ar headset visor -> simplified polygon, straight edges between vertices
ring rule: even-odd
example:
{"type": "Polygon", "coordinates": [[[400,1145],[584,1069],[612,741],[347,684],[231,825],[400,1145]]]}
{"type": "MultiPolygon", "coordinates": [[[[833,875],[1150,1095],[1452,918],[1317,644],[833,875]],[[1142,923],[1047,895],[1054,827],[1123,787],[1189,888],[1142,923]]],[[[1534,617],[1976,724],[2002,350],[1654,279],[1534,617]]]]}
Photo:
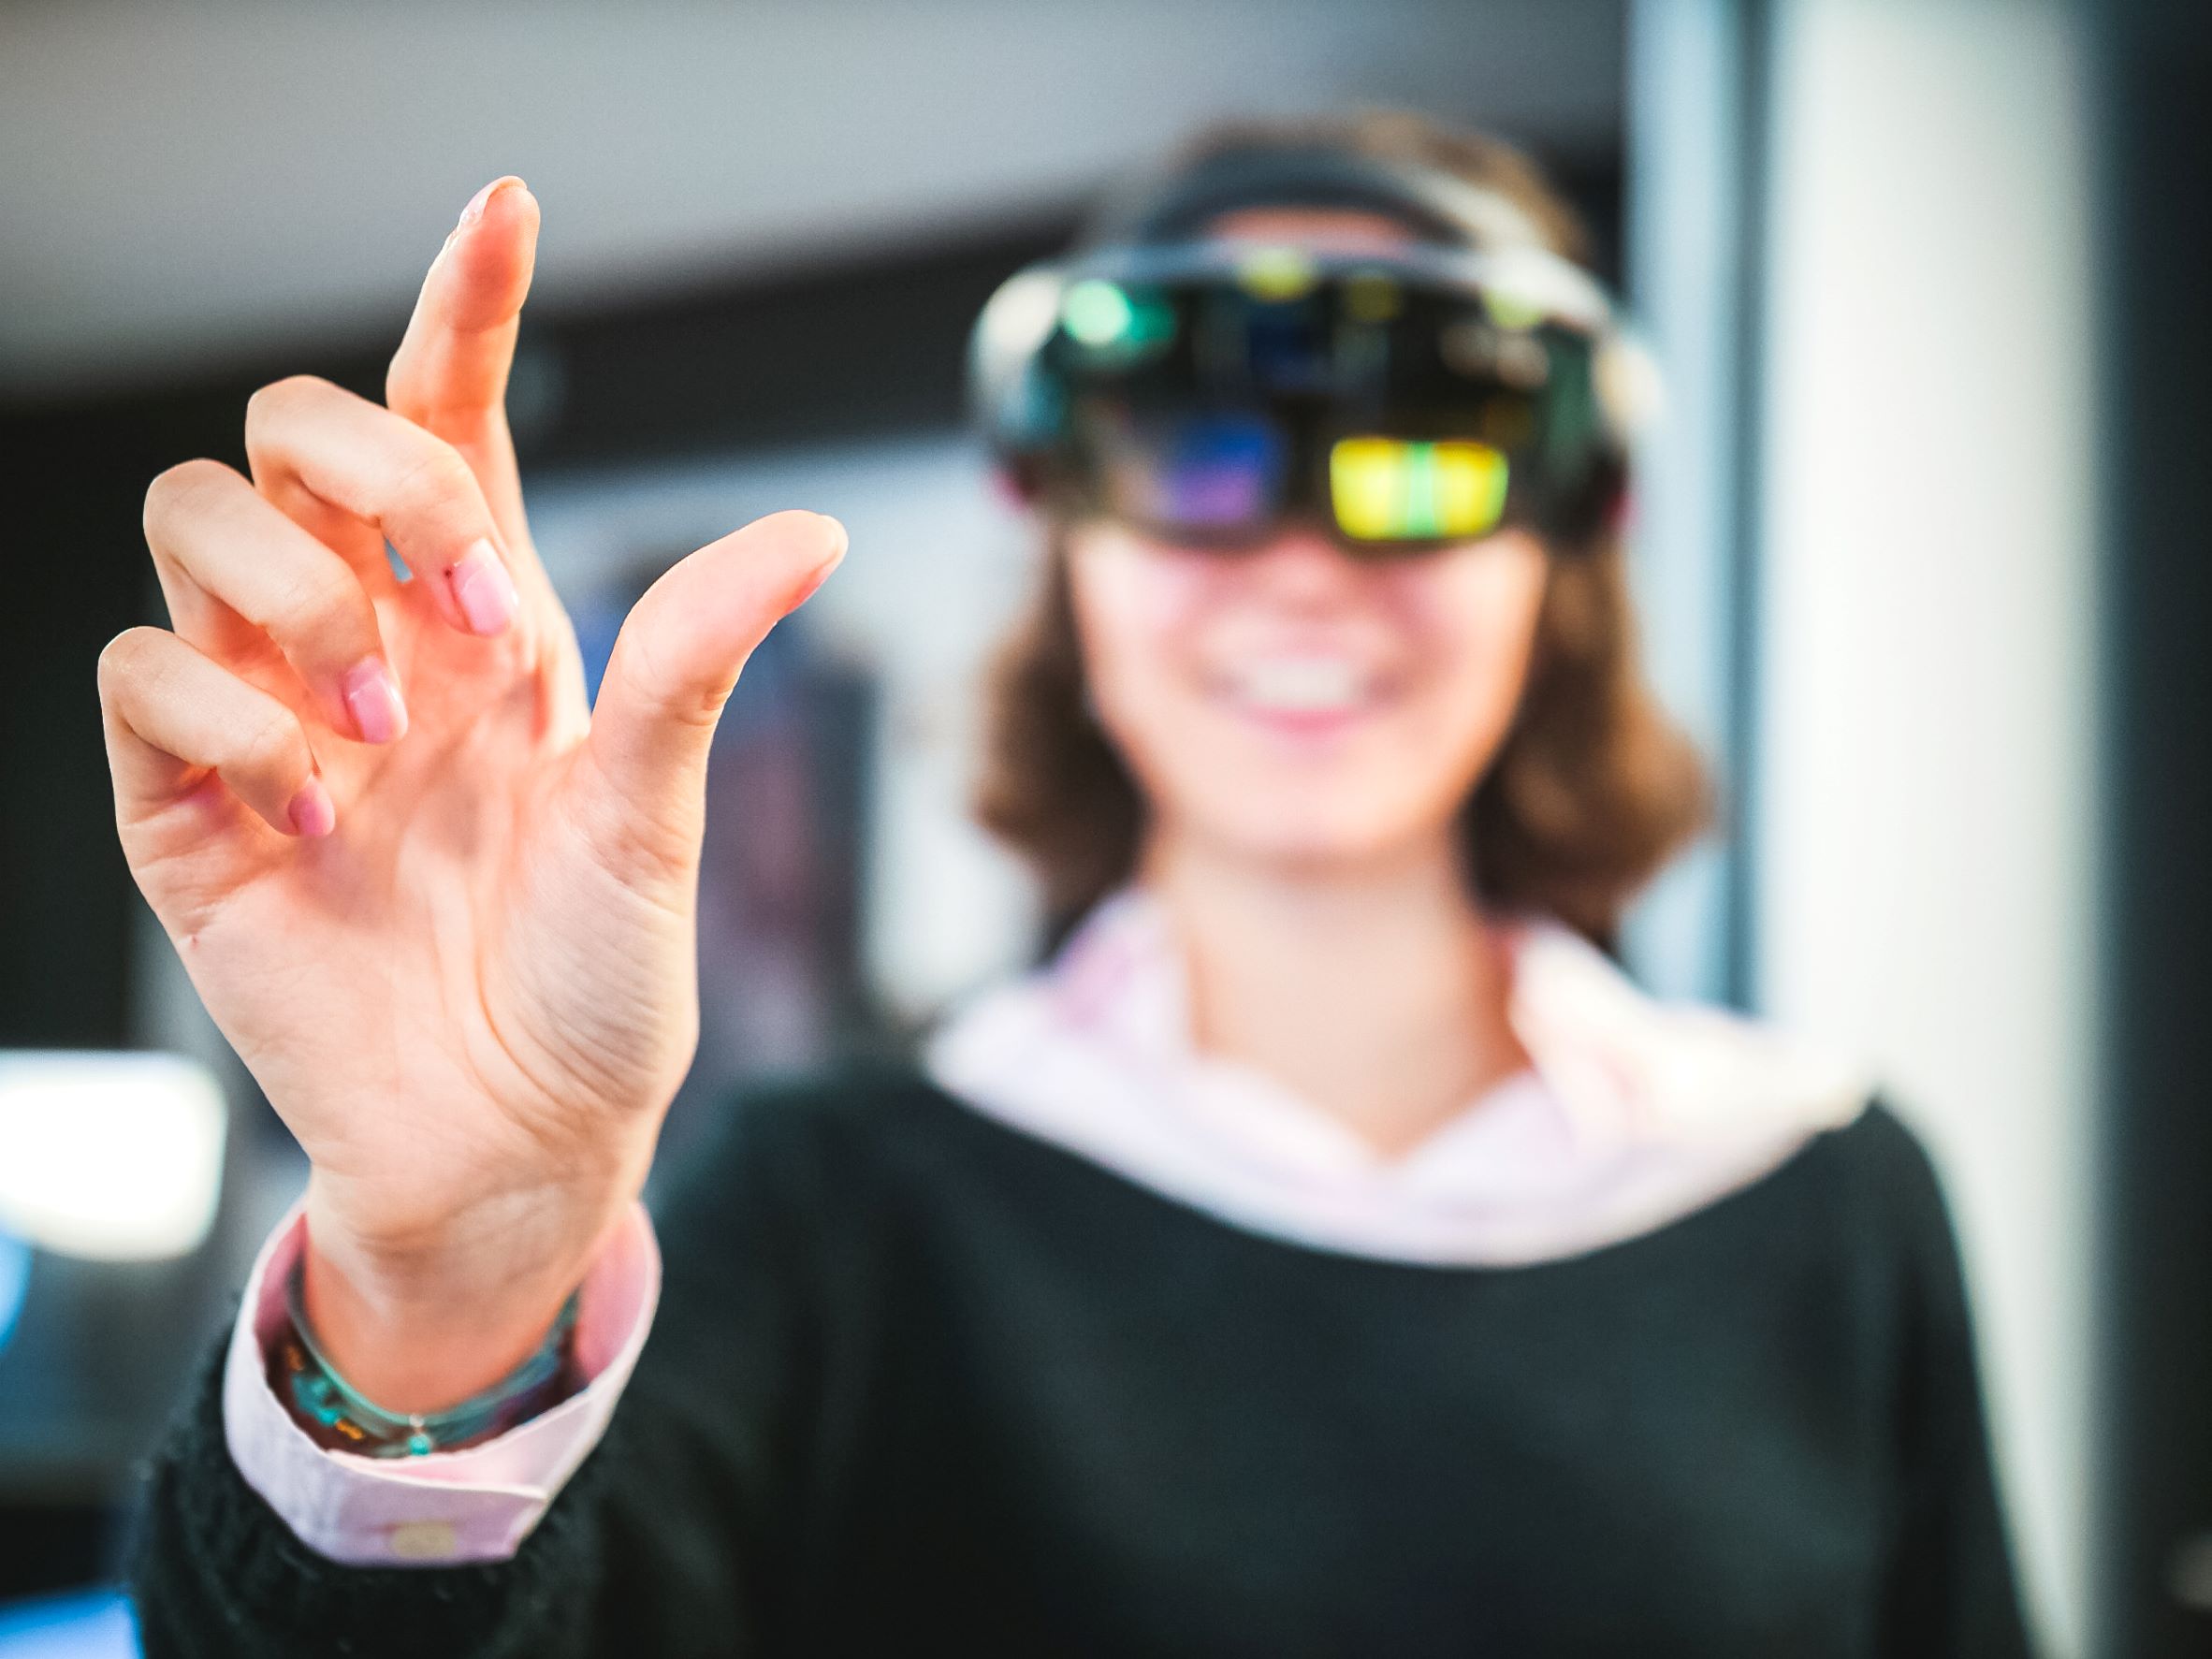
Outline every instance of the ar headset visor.
{"type": "Polygon", "coordinates": [[[1623,485],[1628,357],[1602,287],[1585,271],[1536,243],[1517,206],[1431,169],[1281,152],[1199,169],[1097,246],[1010,278],[982,311],[971,348],[971,394],[1000,468],[1022,497],[1059,516],[1107,516],[1164,542],[1227,550],[1256,547],[1292,523],[1315,524],[1358,556],[1392,556],[1477,539],[1509,524],[1530,527],[1560,552],[1584,546],[1610,518],[1623,485]],[[1198,219],[1257,204],[1382,209],[1424,239],[1384,252],[1340,253],[1203,238],[1198,219]]]}

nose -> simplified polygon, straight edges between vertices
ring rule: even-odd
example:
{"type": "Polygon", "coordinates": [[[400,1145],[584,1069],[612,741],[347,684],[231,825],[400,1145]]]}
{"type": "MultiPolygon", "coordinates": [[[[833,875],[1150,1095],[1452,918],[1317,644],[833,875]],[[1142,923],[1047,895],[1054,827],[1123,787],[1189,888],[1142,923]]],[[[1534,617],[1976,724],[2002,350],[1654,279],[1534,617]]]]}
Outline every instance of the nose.
{"type": "Polygon", "coordinates": [[[1365,591],[1374,573],[1318,531],[1293,526],[1241,558],[1226,561],[1230,578],[1245,595],[1296,609],[1327,609],[1348,603],[1365,591]]]}

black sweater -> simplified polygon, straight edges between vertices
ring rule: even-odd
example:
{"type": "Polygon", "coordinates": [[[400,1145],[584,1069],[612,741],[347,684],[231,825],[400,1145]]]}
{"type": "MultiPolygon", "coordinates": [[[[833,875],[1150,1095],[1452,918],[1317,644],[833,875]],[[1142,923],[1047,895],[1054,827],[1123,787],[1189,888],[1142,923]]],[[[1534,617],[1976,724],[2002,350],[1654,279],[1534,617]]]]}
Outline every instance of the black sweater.
{"type": "Polygon", "coordinates": [[[511,1563],[443,1568],[346,1568],[309,1552],[238,1475],[224,1444],[217,1351],[156,1461],[136,1545],[133,1587],[149,1655],[569,1655],[996,1653],[1215,1655],[2021,1655],[2027,1649],[1990,1465],[1958,1263],[1935,1178],[1918,1143],[1879,1103],[1752,1186],[1644,1236],[1557,1262],[1510,1268],[1408,1266],[1307,1248],[1236,1229],[972,1112],[910,1072],[883,1070],[755,1093],[659,1213],[665,1283],[654,1332],[605,1436],[511,1563]]]}

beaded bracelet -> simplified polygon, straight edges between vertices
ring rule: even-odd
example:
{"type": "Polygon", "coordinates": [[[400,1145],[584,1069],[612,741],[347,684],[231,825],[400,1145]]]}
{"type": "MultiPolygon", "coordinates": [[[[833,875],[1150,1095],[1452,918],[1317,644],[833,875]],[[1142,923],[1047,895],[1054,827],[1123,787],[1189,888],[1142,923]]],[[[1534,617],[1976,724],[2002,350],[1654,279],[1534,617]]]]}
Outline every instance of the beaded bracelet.
{"type": "Polygon", "coordinates": [[[301,1264],[296,1261],[286,1282],[290,1324],[277,1346],[272,1367],[283,1372],[280,1391],[288,1395],[296,1419],[325,1446],[374,1458],[399,1458],[451,1449],[496,1434],[545,1410],[577,1390],[570,1351],[579,1296],[573,1291],[539,1347],[504,1377],[456,1405],[432,1414],[396,1413],[378,1406],[349,1385],[318,1346],[304,1312],[301,1264]]]}

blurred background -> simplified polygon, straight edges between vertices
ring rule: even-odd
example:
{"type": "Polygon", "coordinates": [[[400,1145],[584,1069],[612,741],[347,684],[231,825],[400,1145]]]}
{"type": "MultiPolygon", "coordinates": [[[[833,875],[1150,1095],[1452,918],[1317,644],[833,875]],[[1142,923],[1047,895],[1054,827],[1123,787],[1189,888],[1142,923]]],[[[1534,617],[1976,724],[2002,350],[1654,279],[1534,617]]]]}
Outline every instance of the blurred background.
{"type": "Polygon", "coordinates": [[[964,818],[978,662],[1026,590],[1033,551],[960,425],[960,355],[973,313],[1001,277],[1058,245],[1098,187],[1208,118],[1389,103],[1477,124],[1529,147],[1580,204],[1663,368],[1668,399],[1639,474],[1636,556],[1653,673],[1726,779],[1727,829],[1662,881],[1636,920],[1630,964],[1652,986],[1766,1012],[1871,1056],[1943,1164],[1972,1273],[2003,1477],[2035,1617],[2053,1655],[2212,1652],[2212,7],[2104,0],[1130,0],[1092,7],[995,0],[630,7],[15,0],[0,11],[0,1655],[128,1652],[127,1621],[107,1594],[132,1475],[303,1169],[282,1128],[199,1011],[116,850],[92,671],[107,638],[160,612],[137,523],[150,477],[195,454],[240,459],[242,400],[261,381],[305,369],[374,394],[427,261],[475,187],[514,170],[544,203],[544,242],[512,397],[537,537],[595,662],[634,594],[674,558],[762,511],[806,504],[845,519],[853,557],[753,662],[718,745],[702,947],[707,998],[700,1063],[662,1143],[666,1168],[732,1078],[908,1042],[935,1011],[1035,948],[1026,881],[964,818]]]}

